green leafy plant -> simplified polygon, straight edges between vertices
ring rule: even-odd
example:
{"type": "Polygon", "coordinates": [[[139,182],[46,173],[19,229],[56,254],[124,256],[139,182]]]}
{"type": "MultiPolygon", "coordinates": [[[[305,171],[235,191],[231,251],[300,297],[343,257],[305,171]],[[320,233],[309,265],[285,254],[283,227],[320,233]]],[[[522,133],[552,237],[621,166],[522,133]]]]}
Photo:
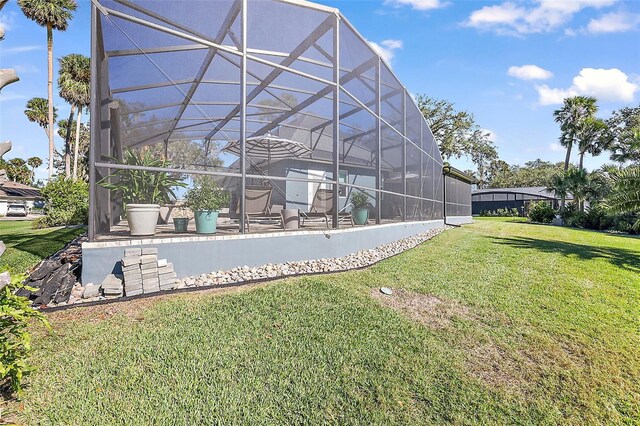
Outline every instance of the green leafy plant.
{"type": "Polygon", "coordinates": [[[358,192],[354,191],[351,195],[350,202],[352,209],[365,208],[369,207],[370,205],[369,197],[366,193],[358,191],[358,192]]]}
{"type": "Polygon", "coordinates": [[[210,178],[204,178],[194,183],[194,187],[189,190],[186,195],[186,206],[195,212],[196,211],[216,211],[229,202],[229,193],[223,189],[217,186],[214,180],[210,178]]]}
{"type": "Polygon", "coordinates": [[[28,330],[29,321],[35,320],[50,328],[49,322],[41,312],[31,307],[28,299],[15,294],[18,289],[25,288],[32,291],[37,290],[21,284],[25,276],[14,275],[10,283],[0,290],[0,330],[3,330],[0,334],[0,379],[3,385],[9,385],[14,392],[20,392],[23,378],[35,369],[26,361],[31,351],[31,335],[28,330]]]}
{"type": "Polygon", "coordinates": [[[538,202],[536,203],[532,203],[529,209],[528,216],[531,222],[550,223],[555,216],[555,212],[553,208],[548,204],[544,202],[538,202]]]}
{"type": "Polygon", "coordinates": [[[60,176],[49,181],[45,187],[41,190],[41,194],[45,201],[44,216],[37,218],[31,226],[35,229],[57,226],[78,225],[83,225],[87,223],[88,215],[88,205],[89,191],[88,184],[84,181],[60,176]]]}
{"type": "MultiPolygon", "coordinates": [[[[176,198],[173,188],[186,186],[181,177],[165,172],[153,172],[141,170],[120,169],[98,182],[101,186],[121,194],[124,204],[167,204],[176,198]]],[[[130,148],[125,148],[122,164],[134,166],[146,167],[165,168],[169,166],[169,161],[155,158],[150,149],[134,150],[130,148]]]]}
{"type": "MultiPolygon", "coordinates": [[[[640,212],[640,166],[630,166],[625,169],[616,172],[611,175],[612,183],[611,191],[605,202],[610,211],[617,213],[636,213],[640,212]]],[[[640,219],[633,224],[633,230],[640,230],[640,219]]]]}

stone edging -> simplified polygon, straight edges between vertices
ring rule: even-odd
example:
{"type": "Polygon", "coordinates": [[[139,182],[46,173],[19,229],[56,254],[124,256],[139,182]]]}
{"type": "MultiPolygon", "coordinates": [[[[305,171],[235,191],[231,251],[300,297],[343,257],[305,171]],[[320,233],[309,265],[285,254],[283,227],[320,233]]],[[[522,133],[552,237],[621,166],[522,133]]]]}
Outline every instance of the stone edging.
{"type": "Polygon", "coordinates": [[[451,226],[437,228],[374,248],[357,252],[343,257],[281,263],[277,264],[268,264],[251,268],[247,266],[234,268],[227,271],[215,271],[211,273],[179,279],[172,290],[149,293],[137,296],[110,298],[101,297],[88,299],[78,299],[74,304],[64,304],[50,305],[42,310],[49,312],[74,307],[125,301],[141,298],[188,291],[232,287],[295,276],[322,274],[362,269],[399,254],[413,248],[451,228],[451,226]]]}

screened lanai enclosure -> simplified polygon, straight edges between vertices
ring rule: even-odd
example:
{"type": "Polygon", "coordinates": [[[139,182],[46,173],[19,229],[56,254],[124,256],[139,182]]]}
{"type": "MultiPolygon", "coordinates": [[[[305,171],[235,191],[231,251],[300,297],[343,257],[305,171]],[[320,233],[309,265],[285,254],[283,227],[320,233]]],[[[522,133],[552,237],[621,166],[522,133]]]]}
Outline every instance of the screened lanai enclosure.
{"type": "MultiPolygon", "coordinates": [[[[270,210],[297,209],[303,214],[317,211],[320,197],[332,228],[351,226],[342,219],[350,210],[350,199],[356,192],[367,194],[370,203],[369,224],[444,219],[443,161],[430,129],[410,95],[385,62],[336,9],[298,0],[133,1],[121,0],[93,0],[92,33],[93,76],[90,240],[127,235],[122,203],[117,195],[96,183],[118,170],[138,167],[122,162],[125,149],[151,150],[153,155],[166,160],[166,168],[146,167],[148,173],[171,173],[190,185],[197,176],[209,175],[231,195],[229,206],[220,210],[220,232],[258,232],[270,230],[270,221],[256,219],[257,226],[246,227],[246,217],[247,188],[270,188],[270,210]],[[277,147],[256,147],[255,139],[285,141],[277,147]]],[[[470,198],[465,188],[458,200],[454,190],[447,203],[452,216],[470,216],[470,198]]],[[[305,226],[324,226],[308,219],[305,226]]],[[[174,232],[170,224],[158,231],[174,232]]],[[[181,199],[185,190],[178,190],[175,197],[181,199]]]]}

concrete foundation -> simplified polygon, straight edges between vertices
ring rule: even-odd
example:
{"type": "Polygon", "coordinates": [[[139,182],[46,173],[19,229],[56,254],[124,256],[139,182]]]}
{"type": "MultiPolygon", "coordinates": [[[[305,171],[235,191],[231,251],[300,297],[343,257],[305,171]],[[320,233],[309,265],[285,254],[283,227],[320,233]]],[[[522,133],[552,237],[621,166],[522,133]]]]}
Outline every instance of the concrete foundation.
{"type": "MultiPolygon", "coordinates": [[[[92,242],[83,243],[82,249],[83,255],[82,284],[99,283],[110,273],[121,273],[120,259],[124,257],[125,249],[154,247],[158,249],[158,258],[172,262],[178,278],[208,273],[217,270],[227,270],[245,265],[251,267],[272,263],[279,263],[345,256],[363,250],[369,249],[435,228],[444,226],[443,220],[435,220],[420,222],[403,222],[373,226],[326,230],[282,232],[256,234],[185,237],[92,242]]],[[[452,224],[471,223],[472,217],[447,217],[447,222],[452,224]]]]}

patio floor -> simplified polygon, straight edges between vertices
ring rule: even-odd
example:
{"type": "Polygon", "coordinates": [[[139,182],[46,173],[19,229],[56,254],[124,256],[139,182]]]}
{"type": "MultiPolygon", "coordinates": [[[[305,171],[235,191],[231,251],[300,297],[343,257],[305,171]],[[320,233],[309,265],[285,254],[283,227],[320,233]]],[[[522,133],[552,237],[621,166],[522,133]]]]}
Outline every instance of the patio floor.
{"type": "MultiPolygon", "coordinates": [[[[173,223],[161,224],[157,224],[156,233],[153,237],[143,237],[146,239],[159,239],[171,237],[192,237],[200,234],[196,234],[195,221],[191,219],[186,233],[180,233],[175,231],[173,223]]],[[[112,241],[133,239],[129,232],[129,228],[126,221],[122,221],[118,224],[111,227],[111,232],[108,234],[97,235],[96,241],[112,241]]],[[[280,221],[270,220],[250,221],[250,223],[250,234],[281,232],[286,231],[281,228],[280,221]]],[[[206,234],[207,237],[234,235],[239,235],[239,225],[237,220],[224,218],[219,220],[216,234],[206,234]]],[[[316,230],[314,231],[331,229],[331,221],[327,229],[325,222],[315,219],[305,221],[303,225],[298,229],[285,230],[288,232],[294,232],[316,230]]],[[[341,220],[340,224],[340,228],[352,228],[351,223],[341,220]]],[[[381,224],[400,222],[402,220],[382,219],[381,224]]],[[[354,227],[364,227],[376,225],[374,220],[370,220],[368,224],[364,225],[354,225],[354,227]]]]}

